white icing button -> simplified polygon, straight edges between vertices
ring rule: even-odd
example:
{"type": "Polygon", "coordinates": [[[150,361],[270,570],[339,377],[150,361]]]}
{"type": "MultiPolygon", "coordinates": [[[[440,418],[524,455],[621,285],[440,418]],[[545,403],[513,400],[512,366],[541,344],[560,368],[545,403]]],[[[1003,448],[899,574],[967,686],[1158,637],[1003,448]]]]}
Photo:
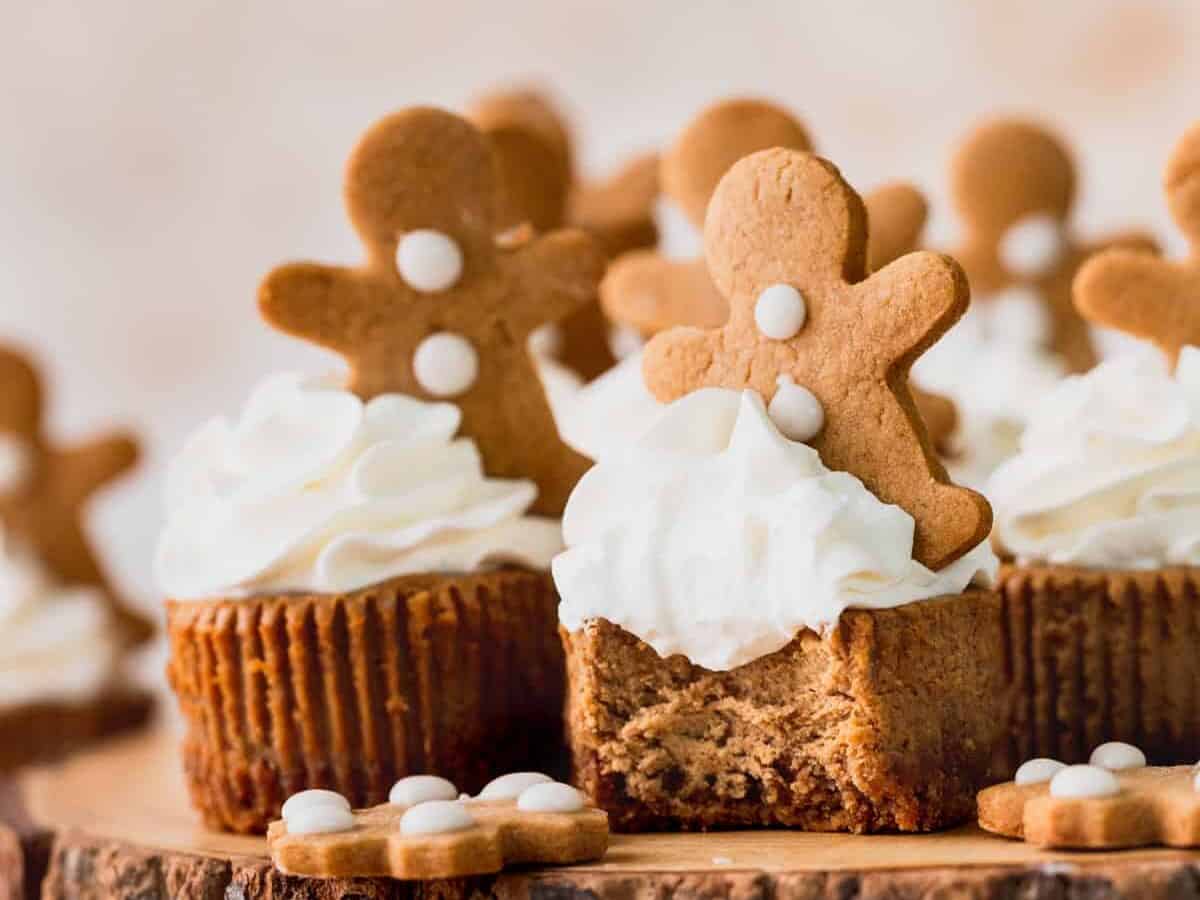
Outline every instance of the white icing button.
{"type": "Polygon", "coordinates": [[[787,340],[796,335],[804,325],[806,318],[806,306],[803,298],[798,290],[790,285],[781,283],[770,286],[761,292],[755,306],[755,321],[759,330],[764,336],[777,340],[787,340]]]}
{"type": "Polygon", "coordinates": [[[411,287],[422,292],[435,292],[444,290],[454,285],[462,275],[463,259],[462,253],[456,242],[441,232],[425,229],[408,232],[399,241],[396,254],[397,267],[400,275],[411,287]]]}
{"type": "Polygon", "coordinates": [[[337,833],[353,829],[355,822],[352,811],[335,806],[320,806],[306,807],[293,812],[285,821],[287,832],[294,835],[337,833]]]}
{"type": "Polygon", "coordinates": [[[409,835],[436,834],[460,831],[475,826],[475,820],[463,805],[454,801],[433,801],[420,804],[407,810],[400,819],[399,827],[402,834],[409,835]]]}
{"type": "Polygon", "coordinates": [[[1072,765],[1066,767],[1052,777],[1049,790],[1051,795],[1058,798],[1086,798],[1112,796],[1120,791],[1119,782],[1110,770],[1090,765],[1072,765]]]}
{"type": "Polygon", "coordinates": [[[1053,335],[1052,323],[1046,304],[1040,300],[1032,288],[1015,286],[988,296],[987,301],[979,305],[980,315],[984,320],[989,338],[1027,346],[1045,345],[1050,343],[1053,335]]]}
{"type": "Polygon", "coordinates": [[[479,364],[478,354],[468,340],[457,334],[442,332],[428,336],[419,344],[414,354],[413,365],[415,377],[422,388],[435,397],[452,397],[464,393],[474,384],[478,376],[479,364]]]}
{"type": "Polygon", "coordinates": [[[405,806],[412,806],[431,801],[452,801],[458,798],[459,794],[454,784],[444,778],[428,775],[417,775],[401,779],[394,784],[389,794],[389,802],[394,805],[405,806]]]}
{"type": "Polygon", "coordinates": [[[518,809],[527,812],[562,813],[577,812],[585,808],[582,793],[567,784],[552,782],[535,784],[522,791],[517,802],[518,809]]]}
{"type": "Polygon", "coordinates": [[[783,435],[792,441],[807,442],[814,438],[822,429],[825,419],[822,404],[808,389],[796,385],[790,376],[782,375],[777,380],[777,390],[768,407],[768,413],[772,421],[783,435]]]}
{"type": "Polygon", "coordinates": [[[1022,785],[1041,783],[1049,781],[1060,771],[1066,768],[1065,764],[1057,760],[1046,758],[1034,758],[1023,763],[1017,770],[1014,777],[1015,784],[1022,785]]]}
{"type": "Polygon", "coordinates": [[[1005,267],[1017,275],[1029,278],[1038,277],[1051,271],[1062,255],[1063,243],[1060,223],[1048,215],[1038,214],[1024,218],[1013,225],[1005,232],[999,247],[1000,258],[1005,267]]]}
{"type": "Polygon", "coordinates": [[[555,323],[548,323],[536,329],[529,334],[528,345],[530,353],[535,356],[545,356],[554,357],[558,356],[562,348],[562,335],[561,330],[555,323]]]}
{"type": "Polygon", "coordinates": [[[1143,767],[1147,766],[1147,760],[1143,752],[1131,744],[1120,742],[1109,742],[1096,747],[1089,759],[1090,765],[1116,771],[1143,767]]]}
{"type": "Polygon", "coordinates": [[[349,811],[351,807],[349,802],[344,796],[337,792],[323,789],[310,789],[293,794],[283,805],[281,811],[282,818],[286,821],[302,811],[319,808],[334,808],[349,811]]]}
{"type": "Polygon", "coordinates": [[[553,783],[553,779],[543,773],[529,772],[519,772],[501,776],[488,783],[479,794],[477,799],[484,800],[517,799],[527,788],[539,784],[553,783]]]}
{"type": "Polygon", "coordinates": [[[24,439],[10,434],[0,434],[0,493],[10,493],[20,488],[30,476],[33,467],[32,452],[24,439]]]}

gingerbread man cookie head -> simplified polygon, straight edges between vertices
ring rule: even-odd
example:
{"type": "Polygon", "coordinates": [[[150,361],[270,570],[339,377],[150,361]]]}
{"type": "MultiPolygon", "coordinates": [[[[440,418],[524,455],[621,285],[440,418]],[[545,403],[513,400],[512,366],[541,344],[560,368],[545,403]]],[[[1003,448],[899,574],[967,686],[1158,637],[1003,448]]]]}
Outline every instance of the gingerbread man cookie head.
{"type": "Polygon", "coordinates": [[[440,109],[415,108],[392,115],[370,129],[352,156],[347,170],[345,194],[349,214],[367,249],[367,262],[359,269],[300,262],[272,271],[260,288],[259,301],[264,317],[281,330],[313,341],[343,355],[351,365],[351,388],[365,399],[395,391],[428,400],[453,400],[462,412],[461,434],[476,441],[489,476],[533,479],[540,489],[535,512],[557,515],[587,462],[562,444],[527,345],[529,335],[541,325],[563,319],[593,299],[604,261],[593,241],[580,231],[560,231],[505,247],[497,246],[494,213],[495,176],[488,140],[466,121],[440,109]]]}
{"type": "Polygon", "coordinates": [[[519,90],[492,93],[480,98],[470,109],[470,118],[491,142],[498,173],[496,224],[501,232],[528,223],[539,232],[561,227],[565,219],[572,178],[572,154],[569,137],[563,118],[548,99],[535,91],[519,90]]]}
{"type": "Polygon", "coordinates": [[[1180,262],[1125,249],[1111,249],[1090,258],[1078,272],[1074,287],[1076,304],[1082,314],[1094,323],[1119,329],[1154,342],[1174,366],[1183,347],[1189,345],[1200,346],[1200,122],[1184,133],[1167,165],[1165,177],[1165,190],[1172,215],[1189,244],[1190,256],[1180,262]]]}
{"type": "Polygon", "coordinates": [[[981,542],[990,531],[991,509],[980,495],[952,484],[935,454],[906,384],[910,364],[963,314],[969,298],[964,274],[951,258],[928,252],[912,253],[866,277],[867,220],[863,203],[831,163],[804,152],[773,148],[740,160],[722,179],[711,202],[705,226],[706,261],[719,291],[729,300],[730,316],[724,327],[711,331],[682,328],[660,334],[647,346],[644,367],[647,385],[665,403],[701,387],[752,388],[768,400],[785,435],[811,443],[829,468],[854,473],[880,499],[903,507],[915,520],[914,557],[932,569],[942,568],[981,542]],[[795,428],[798,410],[810,410],[804,429],[795,428]]]}
{"type": "Polygon", "coordinates": [[[720,179],[736,161],[756,151],[777,147],[804,150],[811,150],[811,141],[803,125],[786,110],[765,101],[739,98],[722,101],[709,107],[690,123],[661,161],[660,174],[663,190],[678,205],[697,228],[703,227],[707,205],[720,179]]]}

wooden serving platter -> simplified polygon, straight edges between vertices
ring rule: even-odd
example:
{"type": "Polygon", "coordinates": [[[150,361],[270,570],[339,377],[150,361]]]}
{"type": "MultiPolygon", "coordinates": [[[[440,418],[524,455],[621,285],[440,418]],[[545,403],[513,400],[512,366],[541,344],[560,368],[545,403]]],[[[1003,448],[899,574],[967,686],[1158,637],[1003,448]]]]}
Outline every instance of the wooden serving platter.
{"type": "MultiPolygon", "coordinates": [[[[48,900],[70,898],[146,900],[195,897],[210,900],[453,897],[609,898],[628,900],[644,897],[751,898],[793,897],[836,900],[879,898],[1074,898],[1115,896],[1200,898],[1200,853],[1156,849],[1110,853],[1050,853],[989,836],[972,826],[941,834],[921,836],[859,836],[770,831],[614,837],[609,856],[602,862],[575,867],[510,871],[498,876],[423,884],[373,880],[322,881],[282,876],[271,867],[264,839],[219,834],[204,829],[187,804],[174,737],[162,730],[114,743],[61,764],[29,771],[19,782],[28,814],[42,831],[23,833],[25,846],[49,856],[41,895],[48,900]]],[[[0,867],[11,866],[13,835],[0,830],[0,867]]],[[[8,870],[8,896],[19,897],[8,870]]],[[[0,900],[8,897],[0,878],[0,900]]]]}

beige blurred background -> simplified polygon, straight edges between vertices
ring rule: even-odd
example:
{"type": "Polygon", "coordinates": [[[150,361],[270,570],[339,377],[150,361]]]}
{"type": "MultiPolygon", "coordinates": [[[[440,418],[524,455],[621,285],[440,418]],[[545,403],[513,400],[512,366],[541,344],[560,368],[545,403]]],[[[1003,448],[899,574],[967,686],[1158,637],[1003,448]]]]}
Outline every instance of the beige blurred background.
{"type": "Polygon", "coordinates": [[[1077,221],[1084,232],[1135,222],[1155,227],[1176,252],[1159,187],[1162,163],[1174,138],[1200,114],[1200,3],[1123,0],[955,2],[587,2],[514,0],[504,3],[421,2],[130,2],[122,0],[1,1],[0,60],[4,116],[0,161],[0,338],[19,339],[39,350],[54,383],[52,426],[65,439],[120,421],[143,432],[149,457],[139,476],[104,498],[95,510],[94,529],[123,585],[152,608],[156,599],[149,574],[164,461],[203,417],[236,410],[253,382],[273,369],[327,367],[329,357],[268,331],[255,316],[254,295],[258,277],[285,257],[354,260],[359,252],[341,211],[339,189],[342,162],[360,130],[386,111],[417,101],[459,107],[479,89],[502,82],[538,80],[552,86],[574,114],[587,167],[602,170],[634,150],[660,145],[708,100],[734,93],[762,94],[786,102],[805,118],[819,146],[860,187],[903,176],[924,186],[934,203],[933,236],[953,239],[942,174],[952,144],[972,121],[996,111],[1032,112],[1057,126],[1074,144],[1083,173],[1077,221]]]}

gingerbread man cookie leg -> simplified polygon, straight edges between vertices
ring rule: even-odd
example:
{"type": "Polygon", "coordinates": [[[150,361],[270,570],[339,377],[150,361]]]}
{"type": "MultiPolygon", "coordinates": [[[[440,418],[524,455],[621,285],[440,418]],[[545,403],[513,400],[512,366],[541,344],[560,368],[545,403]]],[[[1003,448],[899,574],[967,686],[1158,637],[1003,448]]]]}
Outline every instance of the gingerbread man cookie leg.
{"type": "Polygon", "coordinates": [[[259,298],[264,316],[279,327],[342,353],[351,364],[353,389],[365,399],[388,391],[455,401],[463,411],[463,433],[478,443],[489,475],[533,478],[539,489],[535,512],[558,514],[568,492],[588,463],[562,444],[525,344],[533,327],[560,319],[586,304],[593,295],[604,262],[598,249],[581,232],[553,235],[503,249],[495,244],[493,152],[484,137],[464,120],[440,110],[418,107],[386,118],[368,132],[348,163],[345,194],[349,215],[367,250],[366,265],[356,269],[306,264],[286,266],[267,277],[259,298]]]}
{"type": "Polygon", "coordinates": [[[1189,243],[1190,257],[1181,261],[1166,260],[1135,250],[1115,249],[1093,256],[1080,270],[1074,282],[1075,302],[1082,314],[1095,323],[1117,328],[1157,343],[1173,368],[1184,345],[1200,345],[1200,123],[1191,127],[1180,140],[1167,166],[1165,184],[1169,207],[1178,226],[1189,243]]]}
{"type": "Polygon", "coordinates": [[[706,258],[716,286],[730,300],[731,316],[724,328],[713,331],[682,330],[662,333],[648,345],[644,362],[647,385],[665,403],[701,387],[752,388],[768,399],[774,396],[781,375],[813,394],[825,409],[824,429],[811,441],[827,465],[856,474],[876,495],[905,509],[916,519],[916,558],[934,570],[943,567],[979,543],[990,529],[990,508],[979,494],[952,485],[934,455],[905,384],[908,368],[967,308],[966,278],[951,259],[931,253],[911,254],[866,278],[866,214],[862,203],[830,163],[805,153],[778,149],[753,154],[736,164],[722,180],[711,202],[705,227],[706,258]],[[794,318],[777,314],[778,285],[791,291],[805,314],[794,318]]]}

